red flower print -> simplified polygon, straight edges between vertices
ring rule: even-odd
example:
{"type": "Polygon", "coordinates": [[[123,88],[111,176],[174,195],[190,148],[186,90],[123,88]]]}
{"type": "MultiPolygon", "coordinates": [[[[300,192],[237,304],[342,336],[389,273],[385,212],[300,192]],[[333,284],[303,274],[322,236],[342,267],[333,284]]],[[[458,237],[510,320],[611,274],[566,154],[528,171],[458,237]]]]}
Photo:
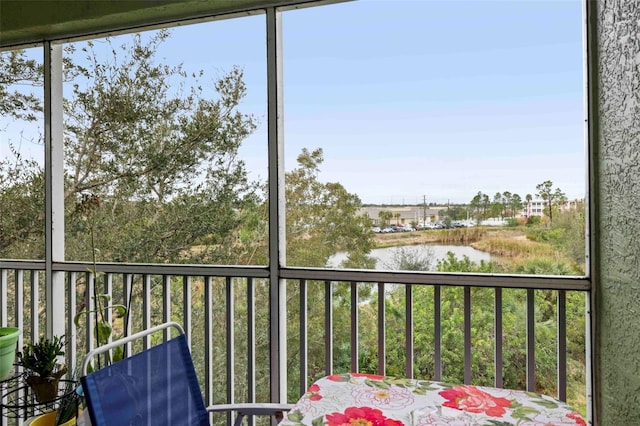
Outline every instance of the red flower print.
{"type": "Polygon", "coordinates": [[[334,374],[326,377],[329,380],[339,382],[345,382],[349,380],[349,376],[345,374],[334,374]]]}
{"type": "Polygon", "coordinates": [[[574,411],[566,415],[569,418],[575,421],[577,425],[584,426],[586,426],[586,422],[585,421],[579,413],[574,411]]]}
{"type": "Polygon", "coordinates": [[[360,373],[352,373],[350,374],[354,377],[365,377],[371,380],[383,380],[385,376],[372,374],[360,373]]]}
{"type": "Polygon", "coordinates": [[[473,386],[468,386],[464,385],[445,390],[438,393],[448,401],[443,402],[443,406],[453,408],[472,413],[484,413],[489,416],[496,417],[502,417],[505,413],[505,407],[511,407],[511,401],[505,398],[499,397],[495,397],[473,386]]]}
{"type": "Polygon", "coordinates": [[[319,394],[320,390],[320,386],[316,384],[312,384],[309,388],[307,392],[309,394],[308,399],[312,401],[318,401],[322,399],[322,395],[319,394]]]}
{"type": "Polygon", "coordinates": [[[385,417],[381,410],[369,407],[349,407],[342,413],[337,412],[326,415],[326,418],[328,426],[405,426],[402,422],[397,420],[385,417]]]}

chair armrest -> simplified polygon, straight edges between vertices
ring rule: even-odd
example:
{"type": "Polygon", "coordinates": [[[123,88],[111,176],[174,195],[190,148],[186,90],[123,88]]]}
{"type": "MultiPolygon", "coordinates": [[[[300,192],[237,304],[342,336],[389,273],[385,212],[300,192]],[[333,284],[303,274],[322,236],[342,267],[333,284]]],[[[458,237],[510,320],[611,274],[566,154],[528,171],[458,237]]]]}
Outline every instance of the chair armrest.
{"type": "Polygon", "coordinates": [[[234,411],[246,413],[246,415],[266,415],[281,411],[289,411],[294,406],[293,404],[273,403],[236,403],[234,404],[217,404],[208,406],[207,411],[213,412],[230,411],[234,411]]]}
{"type": "Polygon", "coordinates": [[[239,426],[241,423],[244,416],[261,415],[273,415],[275,416],[279,413],[291,410],[294,404],[272,403],[237,403],[235,404],[217,404],[208,406],[206,410],[210,413],[217,412],[230,412],[234,411],[238,413],[233,426],[239,426]]]}

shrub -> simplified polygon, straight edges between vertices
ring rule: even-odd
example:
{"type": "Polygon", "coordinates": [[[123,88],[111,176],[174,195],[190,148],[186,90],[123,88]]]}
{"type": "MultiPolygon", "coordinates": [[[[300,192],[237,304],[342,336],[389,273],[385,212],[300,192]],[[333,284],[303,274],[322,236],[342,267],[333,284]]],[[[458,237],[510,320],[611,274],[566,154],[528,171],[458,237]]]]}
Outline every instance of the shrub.
{"type": "Polygon", "coordinates": [[[565,228],[554,228],[552,229],[541,229],[531,232],[527,236],[528,238],[534,241],[552,244],[553,246],[557,247],[561,247],[565,239],[565,228]]]}
{"type": "Polygon", "coordinates": [[[528,226],[537,226],[541,224],[541,217],[539,216],[529,216],[526,222],[527,227],[528,226]]]}

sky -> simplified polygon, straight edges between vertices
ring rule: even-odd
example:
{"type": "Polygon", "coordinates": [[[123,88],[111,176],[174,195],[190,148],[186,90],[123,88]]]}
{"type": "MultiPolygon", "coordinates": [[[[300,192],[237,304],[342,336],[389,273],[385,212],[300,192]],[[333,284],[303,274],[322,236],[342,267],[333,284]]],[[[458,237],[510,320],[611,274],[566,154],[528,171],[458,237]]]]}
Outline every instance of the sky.
{"type": "MultiPolygon", "coordinates": [[[[283,12],[283,71],[285,170],[293,169],[301,149],[323,148],[324,158],[319,179],[340,183],[350,192],[358,194],[364,203],[467,203],[479,190],[489,195],[506,191],[535,195],[536,185],[549,179],[570,198],[583,198],[586,184],[583,30],[582,4],[579,0],[359,0],[350,2],[283,12]]],[[[182,63],[187,71],[205,70],[206,77],[211,79],[237,65],[244,70],[248,93],[240,111],[255,114],[260,126],[243,144],[239,155],[246,163],[253,179],[267,179],[265,19],[260,15],[173,28],[171,37],[161,47],[160,56],[169,63],[182,63]]],[[[2,138],[16,140],[17,128],[11,125],[2,138]]],[[[0,141],[3,155],[7,147],[0,141]]]]}

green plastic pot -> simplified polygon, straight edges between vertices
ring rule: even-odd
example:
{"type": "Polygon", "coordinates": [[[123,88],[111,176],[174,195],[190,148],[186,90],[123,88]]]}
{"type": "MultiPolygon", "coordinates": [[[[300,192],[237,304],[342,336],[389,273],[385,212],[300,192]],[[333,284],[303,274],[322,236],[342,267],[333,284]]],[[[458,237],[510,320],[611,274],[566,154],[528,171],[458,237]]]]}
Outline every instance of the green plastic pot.
{"type": "Polygon", "coordinates": [[[13,327],[0,327],[0,380],[3,380],[11,374],[16,354],[18,338],[20,334],[20,329],[13,327]]]}

